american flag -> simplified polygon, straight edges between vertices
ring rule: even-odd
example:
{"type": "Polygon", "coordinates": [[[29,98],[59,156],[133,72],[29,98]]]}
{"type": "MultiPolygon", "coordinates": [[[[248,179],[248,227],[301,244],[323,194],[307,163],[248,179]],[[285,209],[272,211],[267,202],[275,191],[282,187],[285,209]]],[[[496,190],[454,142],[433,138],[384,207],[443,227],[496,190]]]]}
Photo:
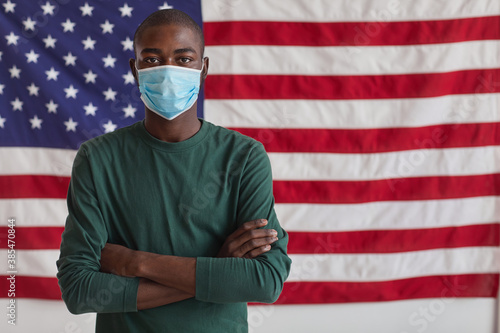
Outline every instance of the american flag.
{"type": "Polygon", "coordinates": [[[102,1],[56,0],[32,2],[0,0],[0,253],[0,304],[9,305],[9,230],[15,228],[17,328],[7,323],[7,315],[0,323],[1,331],[32,332],[93,331],[93,315],[71,316],[60,299],[55,263],[66,216],[65,198],[73,159],[81,142],[143,119],[143,106],[128,65],[135,28],[150,13],[160,8],[177,8],[190,14],[204,29],[210,66],[198,116],[255,138],[265,145],[273,167],[276,210],[281,223],[290,234],[289,253],[293,261],[291,274],[276,305],[250,305],[249,325],[252,332],[460,332],[491,333],[498,329],[498,295],[500,259],[500,4],[497,0],[412,1],[392,0],[322,0],[102,1]],[[9,227],[9,218],[15,219],[15,227],[9,227]]]}

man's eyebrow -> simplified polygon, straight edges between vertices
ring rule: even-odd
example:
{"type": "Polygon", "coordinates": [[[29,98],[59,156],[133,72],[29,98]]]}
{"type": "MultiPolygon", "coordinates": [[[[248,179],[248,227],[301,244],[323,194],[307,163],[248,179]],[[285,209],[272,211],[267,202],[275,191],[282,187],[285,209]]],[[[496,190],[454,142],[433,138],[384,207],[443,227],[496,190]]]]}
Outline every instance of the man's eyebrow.
{"type": "Polygon", "coordinates": [[[162,52],[162,50],[157,48],[146,48],[142,50],[141,49],[141,54],[144,53],[152,53],[161,54],[162,52]]]}
{"type": "Polygon", "coordinates": [[[197,54],[195,53],[197,53],[194,49],[187,47],[189,48],[185,48],[177,49],[174,51],[174,54],[186,53],[189,52],[197,54]]]}

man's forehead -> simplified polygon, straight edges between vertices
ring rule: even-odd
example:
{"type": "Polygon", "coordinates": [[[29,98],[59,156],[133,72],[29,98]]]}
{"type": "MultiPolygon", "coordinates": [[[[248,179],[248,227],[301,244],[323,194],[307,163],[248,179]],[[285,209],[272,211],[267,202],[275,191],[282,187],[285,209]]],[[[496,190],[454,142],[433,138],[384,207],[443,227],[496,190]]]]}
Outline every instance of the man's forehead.
{"type": "Polygon", "coordinates": [[[169,45],[182,43],[184,47],[189,46],[197,49],[200,45],[200,40],[196,33],[189,27],[176,24],[165,24],[161,25],[157,25],[145,28],[135,41],[138,47],[144,48],[151,47],[152,44],[165,44],[169,45]]]}

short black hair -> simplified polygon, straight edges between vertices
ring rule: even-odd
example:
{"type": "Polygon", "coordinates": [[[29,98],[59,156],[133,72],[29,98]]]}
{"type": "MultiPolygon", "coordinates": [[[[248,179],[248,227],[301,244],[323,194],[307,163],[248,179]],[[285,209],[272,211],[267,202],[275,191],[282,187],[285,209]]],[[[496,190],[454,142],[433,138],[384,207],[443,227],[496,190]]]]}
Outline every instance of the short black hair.
{"type": "Polygon", "coordinates": [[[198,36],[200,43],[201,55],[203,58],[205,44],[204,39],[203,33],[201,27],[187,14],[182,11],[175,9],[163,9],[152,13],[139,25],[134,35],[133,43],[134,47],[134,54],[136,50],[136,44],[138,39],[145,29],[156,26],[173,24],[189,28],[198,36]]]}

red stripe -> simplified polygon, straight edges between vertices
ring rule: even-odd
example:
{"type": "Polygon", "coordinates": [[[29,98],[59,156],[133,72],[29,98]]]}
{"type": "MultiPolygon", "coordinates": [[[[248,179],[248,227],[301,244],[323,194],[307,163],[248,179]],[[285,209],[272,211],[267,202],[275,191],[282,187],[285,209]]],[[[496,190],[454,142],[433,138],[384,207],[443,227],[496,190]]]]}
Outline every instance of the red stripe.
{"type": "MultiPolygon", "coordinates": [[[[61,293],[58,284],[57,278],[45,277],[41,277],[21,276],[15,275],[15,298],[33,298],[38,299],[61,300],[61,293]]],[[[11,280],[6,279],[10,276],[0,276],[0,298],[7,298],[11,288],[11,280]]]]}
{"type": "Polygon", "coordinates": [[[386,75],[319,76],[293,75],[208,75],[205,85],[205,98],[210,99],[317,99],[321,100],[342,99],[376,99],[399,98],[418,98],[460,94],[487,93],[500,92],[500,83],[494,80],[500,76],[500,69],[484,69],[457,71],[453,72],[386,75]]]}
{"type": "MultiPolygon", "coordinates": [[[[16,225],[15,232],[14,245],[16,250],[25,249],[59,249],[61,241],[61,235],[64,230],[64,227],[17,227],[16,225]]],[[[8,248],[8,227],[0,227],[0,248],[8,248]]]]}
{"type": "MultiPolygon", "coordinates": [[[[366,302],[427,298],[456,297],[497,297],[499,274],[470,274],[468,275],[434,276],[379,282],[286,282],[282,293],[276,304],[303,304],[326,303],[366,302]]],[[[16,276],[15,283],[15,298],[22,298],[51,299],[58,300],[62,298],[56,278],[16,276]]],[[[6,276],[0,276],[0,298],[8,297],[10,282],[6,276]]]]}
{"type": "Polygon", "coordinates": [[[403,230],[371,230],[340,232],[288,232],[289,236],[288,254],[351,253],[389,253],[415,251],[442,248],[451,248],[481,246],[500,246],[500,223],[455,227],[403,230]]]}
{"type": "MultiPolygon", "coordinates": [[[[487,146],[500,144],[500,123],[472,123],[470,124],[447,124],[431,126],[410,128],[349,129],[301,129],[257,128],[231,128],[234,130],[251,137],[263,143],[267,152],[274,152],[295,153],[299,152],[318,153],[375,153],[419,149],[487,146]]],[[[334,112],[331,117],[335,117],[334,112]]]]}
{"type": "Polygon", "coordinates": [[[466,275],[430,276],[390,281],[372,282],[286,282],[282,293],[276,304],[310,304],[333,303],[390,301],[398,300],[428,298],[437,298],[446,301],[442,298],[485,297],[496,297],[498,292],[499,274],[470,274],[466,275]]]}
{"type": "Polygon", "coordinates": [[[7,176],[0,176],[0,199],[29,198],[66,198],[70,178],[61,176],[31,175],[11,175],[7,176]]]}
{"type": "Polygon", "coordinates": [[[446,43],[476,40],[500,39],[500,17],[496,16],[447,20],[423,21],[389,22],[270,22],[252,21],[206,22],[203,25],[206,45],[279,45],[302,46],[355,46],[378,45],[402,45],[446,43]]]}
{"type": "Polygon", "coordinates": [[[488,174],[486,175],[458,176],[445,176],[402,178],[365,181],[274,181],[274,194],[276,203],[315,203],[320,204],[343,203],[356,203],[380,201],[409,200],[426,200],[459,198],[483,196],[500,195],[500,174],[488,174]]]}
{"type": "MultiPolygon", "coordinates": [[[[500,174],[488,174],[486,175],[458,176],[444,176],[384,179],[380,180],[356,181],[274,181],[274,195],[277,203],[357,203],[377,201],[406,200],[423,200],[457,198],[496,195],[500,195],[500,174]]],[[[28,176],[6,176],[0,177],[0,186],[3,178],[11,178],[8,189],[13,188],[11,197],[20,198],[31,198],[39,196],[41,198],[65,198],[70,177],[59,177],[27,175],[28,176]],[[44,184],[40,188],[31,184],[44,184]],[[42,180],[36,180],[39,176],[42,180]]],[[[8,194],[9,190],[1,193],[8,194]]]]}

